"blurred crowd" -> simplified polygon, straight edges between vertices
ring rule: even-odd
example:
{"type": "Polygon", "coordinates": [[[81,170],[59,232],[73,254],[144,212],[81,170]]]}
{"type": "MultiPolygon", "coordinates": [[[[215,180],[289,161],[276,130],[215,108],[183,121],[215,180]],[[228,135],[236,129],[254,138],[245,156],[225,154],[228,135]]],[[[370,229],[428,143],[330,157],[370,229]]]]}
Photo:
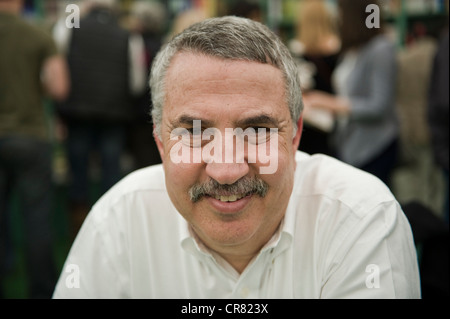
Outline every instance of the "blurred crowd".
{"type": "MultiPolygon", "coordinates": [[[[54,190],[62,184],[67,191],[67,200],[64,205],[69,226],[67,237],[72,241],[95,200],[128,172],[161,162],[154,140],[151,116],[151,96],[147,83],[153,58],[164,43],[190,25],[209,17],[209,13],[199,8],[184,11],[172,19],[162,1],[135,0],[125,14],[114,0],[80,0],[80,28],[67,28],[67,12],[45,32],[21,19],[22,0],[0,0],[0,283],[9,271],[7,259],[13,254],[9,228],[12,192],[17,192],[24,222],[26,260],[29,267],[30,297],[50,297],[57,277],[57,265],[52,265],[51,214],[54,190]],[[94,179],[98,184],[98,191],[94,196],[90,190],[94,179]],[[45,97],[51,107],[42,102],[45,97]]],[[[449,116],[448,73],[448,26],[430,34],[425,23],[416,23],[410,28],[405,46],[398,49],[389,27],[368,28],[366,6],[377,1],[361,1],[337,0],[338,10],[332,10],[326,0],[301,0],[292,33],[284,39],[299,66],[305,105],[304,128],[300,149],[310,154],[324,153],[376,175],[386,183],[403,206],[415,233],[418,246],[423,247],[430,242],[436,247],[436,239],[448,238],[448,120],[449,116]]],[[[241,16],[267,23],[259,1],[234,1],[224,14],[241,16]]],[[[448,293],[448,270],[443,287],[429,278],[430,291],[448,293]]],[[[424,260],[423,268],[428,267],[436,274],[441,268],[427,265],[424,260]]]]}

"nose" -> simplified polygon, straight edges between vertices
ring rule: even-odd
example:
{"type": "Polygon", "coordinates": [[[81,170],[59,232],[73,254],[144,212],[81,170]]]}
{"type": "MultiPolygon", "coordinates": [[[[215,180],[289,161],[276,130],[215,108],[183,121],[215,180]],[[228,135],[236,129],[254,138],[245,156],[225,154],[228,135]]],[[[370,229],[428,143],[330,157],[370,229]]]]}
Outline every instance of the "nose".
{"type": "Polygon", "coordinates": [[[249,167],[244,149],[242,143],[239,139],[235,139],[234,133],[228,129],[225,130],[225,135],[221,134],[220,131],[215,132],[215,137],[212,145],[221,150],[216,156],[206,158],[206,174],[221,184],[226,185],[226,184],[231,185],[249,173],[249,167]]]}
{"type": "Polygon", "coordinates": [[[247,175],[249,171],[249,167],[247,162],[241,163],[219,163],[213,162],[206,165],[206,171],[207,175],[215,180],[221,184],[226,184],[230,185],[236,182],[243,177],[247,175]]]}

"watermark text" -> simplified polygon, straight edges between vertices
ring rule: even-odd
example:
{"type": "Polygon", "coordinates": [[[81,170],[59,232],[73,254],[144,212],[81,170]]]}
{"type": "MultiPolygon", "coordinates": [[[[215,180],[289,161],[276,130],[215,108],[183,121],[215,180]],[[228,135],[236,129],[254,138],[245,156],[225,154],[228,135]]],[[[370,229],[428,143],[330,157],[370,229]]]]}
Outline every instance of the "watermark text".
{"type": "Polygon", "coordinates": [[[218,128],[210,128],[202,129],[200,120],[193,120],[193,128],[176,128],[171,132],[170,139],[177,142],[171,147],[170,154],[170,158],[172,162],[176,164],[183,163],[254,163],[265,164],[260,166],[260,174],[271,174],[275,173],[278,167],[278,128],[257,128],[249,127],[244,130],[241,128],[226,128],[224,135],[218,128]]]}

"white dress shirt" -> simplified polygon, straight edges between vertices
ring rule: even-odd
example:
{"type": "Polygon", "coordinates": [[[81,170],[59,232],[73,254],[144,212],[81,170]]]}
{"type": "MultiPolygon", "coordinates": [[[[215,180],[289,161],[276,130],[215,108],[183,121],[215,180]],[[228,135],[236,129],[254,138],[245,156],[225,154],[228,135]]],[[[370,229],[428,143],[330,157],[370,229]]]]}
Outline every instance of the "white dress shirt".
{"type": "Polygon", "coordinates": [[[171,203],[165,187],[163,167],[159,165],[133,172],[110,190],[95,204],[82,227],[70,251],[54,293],[55,298],[421,298],[417,259],[410,226],[399,205],[386,186],[373,176],[324,155],[311,156],[298,152],[294,187],[284,220],[277,232],[240,275],[225,260],[210,251],[195,239],[186,222],[171,203]]]}

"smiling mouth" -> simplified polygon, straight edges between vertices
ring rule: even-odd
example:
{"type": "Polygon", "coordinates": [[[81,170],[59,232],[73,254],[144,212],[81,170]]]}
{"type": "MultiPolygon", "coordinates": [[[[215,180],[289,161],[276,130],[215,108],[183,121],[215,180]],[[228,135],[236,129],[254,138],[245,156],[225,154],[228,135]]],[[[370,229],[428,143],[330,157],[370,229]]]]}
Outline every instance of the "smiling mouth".
{"type": "Polygon", "coordinates": [[[250,193],[246,193],[248,194],[236,195],[221,195],[209,196],[215,198],[216,200],[220,200],[222,202],[235,202],[241,199],[250,195],[252,194],[250,193]]]}
{"type": "Polygon", "coordinates": [[[212,209],[214,213],[223,218],[230,218],[231,215],[234,218],[242,213],[252,200],[254,192],[250,192],[243,194],[211,194],[205,195],[205,199],[212,209]]]}
{"type": "Polygon", "coordinates": [[[265,197],[269,188],[268,184],[259,178],[253,177],[245,177],[231,185],[219,183],[213,179],[209,179],[206,183],[192,185],[189,191],[190,200],[194,203],[198,202],[204,197],[212,199],[222,203],[232,203],[241,201],[247,197],[252,197],[249,195],[258,195],[261,197],[265,197]]]}

